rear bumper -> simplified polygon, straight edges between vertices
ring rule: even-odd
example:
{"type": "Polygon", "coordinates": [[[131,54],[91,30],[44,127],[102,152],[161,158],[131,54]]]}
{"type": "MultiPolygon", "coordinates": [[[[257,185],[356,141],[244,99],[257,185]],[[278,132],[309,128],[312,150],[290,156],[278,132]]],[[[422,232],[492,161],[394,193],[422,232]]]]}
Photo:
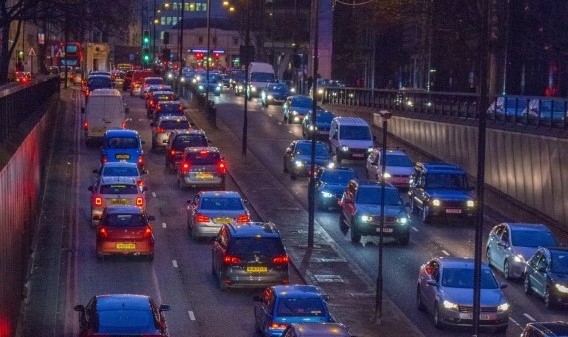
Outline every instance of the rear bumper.
{"type": "Polygon", "coordinates": [[[217,226],[218,225],[214,225],[208,224],[209,225],[202,224],[196,223],[198,224],[193,224],[192,234],[197,237],[213,237],[217,236],[222,226],[221,224],[217,226]]]}
{"type": "Polygon", "coordinates": [[[254,273],[248,273],[242,270],[236,270],[232,268],[227,268],[223,273],[223,281],[228,288],[265,288],[274,285],[289,284],[289,274],[287,269],[284,271],[271,271],[267,273],[260,274],[254,273]]]}
{"type": "Polygon", "coordinates": [[[107,241],[97,240],[97,254],[108,255],[150,255],[154,253],[154,240],[152,239],[141,241],[130,241],[126,240],[118,242],[116,241],[107,241]],[[127,249],[117,248],[117,244],[124,244],[122,243],[134,244],[135,248],[131,249],[127,249]]]}
{"type": "Polygon", "coordinates": [[[205,180],[192,178],[192,177],[188,175],[184,175],[180,177],[181,182],[187,187],[208,186],[219,186],[223,184],[225,180],[225,176],[224,175],[205,180]]]}

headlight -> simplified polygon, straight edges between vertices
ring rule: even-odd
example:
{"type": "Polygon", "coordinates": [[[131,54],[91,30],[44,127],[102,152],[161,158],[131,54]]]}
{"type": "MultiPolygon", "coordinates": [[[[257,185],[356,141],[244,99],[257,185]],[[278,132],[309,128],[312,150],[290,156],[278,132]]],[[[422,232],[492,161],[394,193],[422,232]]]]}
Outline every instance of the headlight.
{"type": "Polygon", "coordinates": [[[373,148],[371,147],[370,146],[367,150],[368,154],[369,153],[373,152],[373,148]]]}
{"type": "Polygon", "coordinates": [[[397,219],[397,223],[402,224],[403,224],[403,225],[408,223],[408,218],[406,217],[402,217],[397,219]]]}
{"type": "Polygon", "coordinates": [[[291,88],[290,91],[291,93],[295,93],[296,92],[295,88],[291,88]]]}
{"type": "Polygon", "coordinates": [[[497,308],[497,310],[502,312],[505,311],[509,310],[509,304],[507,303],[502,303],[504,304],[500,304],[497,308]]]}
{"type": "Polygon", "coordinates": [[[272,100],[273,98],[273,96],[272,95],[269,95],[268,94],[267,99],[272,100]]]}
{"type": "Polygon", "coordinates": [[[515,262],[519,263],[523,263],[525,262],[524,258],[520,255],[516,255],[518,256],[514,256],[513,259],[515,262]]]}
{"type": "Polygon", "coordinates": [[[334,168],[335,166],[336,165],[332,162],[330,162],[327,164],[327,168],[330,169],[334,168]]]}
{"type": "Polygon", "coordinates": [[[296,115],[299,113],[296,111],[292,111],[291,113],[292,115],[296,115]]]}
{"type": "Polygon", "coordinates": [[[341,151],[345,152],[349,151],[349,150],[348,146],[342,146],[341,149],[341,151]]]}
{"type": "Polygon", "coordinates": [[[409,102],[408,100],[406,104],[408,105],[406,106],[412,107],[413,106],[413,102],[409,100],[409,102]]]}
{"type": "Polygon", "coordinates": [[[217,87],[220,88],[222,85],[222,83],[217,83],[217,87]]]}
{"type": "Polygon", "coordinates": [[[467,207],[471,208],[475,207],[475,202],[472,200],[468,200],[466,204],[467,206],[467,207]]]}
{"type": "Polygon", "coordinates": [[[185,82],[185,77],[181,77],[180,80],[181,82],[185,82]]]}
{"type": "Polygon", "coordinates": [[[318,129],[316,128],[318,127],[313,127],[315,126],[311,125],[307,128],[311,131],[318,129]]]}
{"type": "Polygon", "coordinates": [[[201,78],[199,75],[195,77],[196,81],[200,81],[201,79],[201,78]]]}
{"type": "Polygon", "coordinates": [[[564,285],[560,284],[555,284],[556,289],[561,292],[564,293],[568,293],[568,287],[564,285]]]}
{"type": "Polygon", "coordinates": [[[391,178],[391,175],[387,172],[386,171],[383,175],[383,178],[387,179],[391,178]]]}
{"type": "Polygon", "coordinates": [[[372,221],[372,217],[371,216],[363,215],[362,214],[361,219],[364,222],[370,222],[372,221]]]}
{"type": "Polygon", "coordinates": [[[238,84],[237,89],[242,90],[243,88],[243,86],[242,85],[239,85],[238,84]]]}
{"type": "Polygon", "coordinates": [[[195,83],[193,84],[197,83],[197,81],[194,77],[194,79],[192,79],[192,83],[195,83]]]}
{"type": "Polygon", "coordinates": [[[221,89],[220,85],[219,87],[218,85],[215,89],[216,91],[220,91],[221,89]]]}
{"type": "Polygon", "coordinates": [[[170,79],[174,78],[173,77],[173,74],[170,73],[166,76],[170,79]]]}
{"type": "Polygon", "coordinates": [[[444,308],[449,309],[457,310],[458,309],[458,305],[449,301],[445,300],[444,299],[443,304],[444,308]]]}
{"type": "Polygon", "coordinates": [[[203,90],[205,88],[201,85],[198,86],[199,90],[203,90]]]}
{"type": "Polygon", "coordinates": [[[433,199],[431,202],[433,206],[437,206],[436,207],[441,205],[441,201],[438,199],[433,199]]]}
{"type": "Polygon", "coordinates": [[[334,195],[331,193],[323,191],[321,194],[322,194],[322,197],[327,198],[332,198],[334,195]]]}
{"type": "Polygon", "coordinates": [[[305,164],[301,161],[298,160],[294,162],[295,166],[298,167],[303,167],[304,165],[305,164]]]}
{"type": "Polygon", "coordinates": [[[251,87],[251,92],[256,92],[257,91],[256,87],[252,86],[251,87]]]}
{"type": "Polygon", "coordinates": [[[325,92],[324,91],[323,89],[318,89],[318,94],[321,95],[325,92]]]}

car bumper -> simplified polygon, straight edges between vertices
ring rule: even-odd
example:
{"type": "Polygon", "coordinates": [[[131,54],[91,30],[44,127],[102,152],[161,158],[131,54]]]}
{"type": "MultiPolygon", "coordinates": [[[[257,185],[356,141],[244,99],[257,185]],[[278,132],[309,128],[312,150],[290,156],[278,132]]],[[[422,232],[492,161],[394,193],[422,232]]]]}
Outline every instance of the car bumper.
{"type": "Polygon", "coordinates": [[[367,156],[368,157],[369,153],[367,149],[350,149],[347,151],[341,151],[339,152],[341,157],[345,159],[362,160],[366,160],[367,156]]]}
{"type": "Polygon", "coordinates": [[[241,269],[229,268],[223,272],[223,281],[228,288],[263,288],[275,285],[289,284],[289,277],[288,270],[284,271],[270,271],[267,273],[249,273],[241,269]]]}
{"type": "MultiPolygon", "coordinates": [[[[466,313],[450,310],[440,309],[440,317],[444,324],[454,326],[472,326],[473,322],[472,313],[466,313]]],[[[503,327],[508,325],[509,317],[509,312],[497,313],[485,313],[481,312],[481,319],[479,321],[480,326],[485,327],[503,327]]]]}
{"type": "Polygon", "coordinates": [[[217,236],[222,226],[222,224],[217,225],[209,223],[205,224],[201,223],[202,224],[198,223],[193,225],[192,231],[192,235],[196,237],[213,237],[217,236]]]}
{"type": "Polygon", "coordinates": [[[320,191],[317,195],[316,201],[320,207],[335,208],[339,208],[339,206],[338,201],[340,197],[334,195],[330,197],[324,197],[320,191]]]}
{"type": "Polygon", "coordinates": [[[154,242],[153,238],[148,240],[140,241],[130,241],[126,240],[117,242],[118,241],[107,241],[97,240],[97,254],[108,255],[150,255],[154,253],[154,242]],[[121,244],[133,244],[135,247],[123,248],[119,248],[121,244]]]}
{"type": "Polygon", "coordinates": [[[305,116],[303,115],[290,115],[289,118],[290,122],[293,123],[301,123],[303,120],[305,116]]]}
{"type": "Polygon", "coordinates": [[[165,133],[156,133],[154,137],[154,145],[157,147],[166,147],[168,139],[168,135],[165,133]]]}
{"type": "Polygon", "coordinates": [[[221,185],[224,181],[225,177],[223,176],[218,176],[214,177],[211,179],[199,179],[194,177],[194,176],[189,175],[185,175],[181,177],[181,180],[185,186],[217,186],[221,185]]]}
{"type": "MultiPolygon", "coordinates": [[[[410,224],[408,223],[404,225],[400,224],[385,224],[383,227],[383,236],[387,237],[400,238],[408,236],[410,231],[410,224]]],[[[360,235],[375,236],[380,236],[380,224],[376,223],[363,223],[359,222],[355,225],[357,231],[360,235]]]]}

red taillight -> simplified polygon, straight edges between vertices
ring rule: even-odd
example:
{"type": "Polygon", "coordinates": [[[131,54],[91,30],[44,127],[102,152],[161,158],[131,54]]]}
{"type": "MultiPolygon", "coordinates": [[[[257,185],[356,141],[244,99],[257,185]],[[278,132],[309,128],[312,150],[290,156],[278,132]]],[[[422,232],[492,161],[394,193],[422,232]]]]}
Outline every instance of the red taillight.
{"type": "Polygon", "coordinates": [[[272,322],[270,325],[270,328],[275,329],[286,329],[288,325],[286,324],[272,322]]]}
{"type": "Polygon", "coordinates": [[[229,255],[225,255],[223,259],[223,263],[226,265],[233,265],[241,263],[241,262],[240,258],[233,256],[229,255]]]}
{"type": "Polygon", "coordinates": [[[289,257],[286,255],[279,255],[281,256],[277,256],[272,259],[272,263],[276,265],[287,265],[289,262],[289,257]]]}
{"type": "Polygon", "coordinates": [[[101,158],[101,162],[106,163],[108,162],[108,159],[106,155],[103,155],[101,158]]]}
{"type": "Polygon", "coordinates": [[[153,107],[155,104],[156,103],[152,100],[151,99],[149,103],[150,107],[153,107]]]}
{"type": "Polygon", "coordinates": [[[121,125],[124,130],[126,127],[126,121],[122,121],[121,125]]]}
{"type": "Polygon", "coordinates": [[[225,162],[221,160],[220,160],[217,165],[218,172],[223,174],[226,173],[227,169],[227,166],[225,162]]]}
{"type": "Polygon", "coordinates": [[[179,105],[179,110],[181,111],[185,110],[183,108],[183,105],[179,105]]]}
{"type": "Polygon", "coordinates": [[[242,214],[244,215],[239,215],[237,218],[237,223],[246,223],[250,221],[250,218],[248,214],[242,214]]]}
{"type": "Polygon", "coordinates": [[[178,152],[179,151],[173,150],[170,151],[170,156],[175,156],[178,152]]]}
{"type": "Polygon", "coordinates": [[[142,180],[138,180],[137,183],[138,186],[143,186],[144,185],[144,181],[142,180]]]}
{"type": "Polygon", "coordinates": [[[105,228],[104,227],[100,227],[98,233],[99,236],[104,238],[108,237],[108,234],[105,228]]]}
{"type": "Polygon", "coordinates": [[[144,202],[143,198],[141,197],[137,197],[136,200],[136,206],[143,206],[144,202]]]}
{"type": "Polygon", "coordinates": [[[191,166],[189,162],[185,161],[180,164],[180,171],[183,173],[188,173],[190,169],[190,165],[191,166]]]}
{"type": "Polygon", "coordinates": [[[210,220],[210,218],[208,216],[200,214],[196,214],[195,217],[195,222],[209,222],[210,220]]]}
{"type": "Polygon", "coordinates": [[[92,200],[93,200],[93,205],[98,206],[102,206],[103,202],[102,197],[98,196],[94,196],[92,200]]]}
{"type": "Polygon", "coordinates": [[[138,162],[138,165],[143,165],[144,163],[144,157],[141,155],[140,155],[137,162],[138,162]]]}
{"type": "Polygon", "coordinates": [[[153,231],[151,227],[149,226],[147,226],[144,232],[144,238],[148,238],[152,237],[153,231]]]}
{"type": "Polygon", "coordinates": [[[88,128],[88,121],[85,121],[83,124],[83,127],[86,131],[88,128]]]}
{"type": "Polygon", "coordinates": [[[157,133],[164,133],[165,131],[165,129],[160,127],[157,128],[157,133]]]}

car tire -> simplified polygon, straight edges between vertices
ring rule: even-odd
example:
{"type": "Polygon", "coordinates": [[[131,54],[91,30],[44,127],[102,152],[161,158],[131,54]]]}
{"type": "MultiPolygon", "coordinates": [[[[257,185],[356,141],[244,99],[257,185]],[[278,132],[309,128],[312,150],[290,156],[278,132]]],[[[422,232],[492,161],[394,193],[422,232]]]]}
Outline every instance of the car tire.
{"type": "Polygon", "coordinates": [[[438,303],[435,303],[434,306],[432,318],[433,318],[433,323],[435,327],[435,328],[440,329],[443,327],[443,324],[440,319],[439,308],[439,307],[438,303]]]}
{"type": "Polygon", "coordinates": [[[351,228],[351,242],[354,243],[360,243],[361,239],[361,236],[356,229],[355,225],[352,225],[351,228]]]}
{"type": "Polygon", "coordinates": [[[416,305],[418,310],[421,311],[425,311],[426,309],[426,307],[422,301],[422,300],[420,292],[420,288],[421,287],[417,286],[416,293],[416,305]]]}
{"type": "Polygon", "coordinates": [[[398,238],[398,243],[401,245],[405,246],[409,244],[409,231],[402,236],[398,238]]]}
{"type": "Polygon", "coordinates": [[[507,260],[506,259],[503,266],[503,270],[504,276],[506,280],[510,280],[511,278],[509,266],[509,261],[507,260]]]}
{"type": "Polygon", "coordinates": [[[525,273],[524,281],[523,283],[524,293],[528,295],[529,295],[532,293],[532,289],[530,279],[530,277],[525,273]]]}
{"type": "Polygon", "coordinates": [[[425,224],[431,224],[432,216],[430,215],[430,211],[428,206],[423,206],[421,214],[422,216],[422,222],[425,224]]]}
{"type": "Polygon", "coordinates": [[[343,214],[343,212],[341,212],[339,218],[339,227],[343,232],[343,230],[347,230],[348,228],[347,224],[345,222],[345,218],[343,214]]]}
{"type": "Polygon", "coordinates": [[[547,309],[553,309],[555,308],[554,295],[551,291],[550,287],[548,286],[547,286],[543,297],[544,301],[544,304],[547,309]]]}

